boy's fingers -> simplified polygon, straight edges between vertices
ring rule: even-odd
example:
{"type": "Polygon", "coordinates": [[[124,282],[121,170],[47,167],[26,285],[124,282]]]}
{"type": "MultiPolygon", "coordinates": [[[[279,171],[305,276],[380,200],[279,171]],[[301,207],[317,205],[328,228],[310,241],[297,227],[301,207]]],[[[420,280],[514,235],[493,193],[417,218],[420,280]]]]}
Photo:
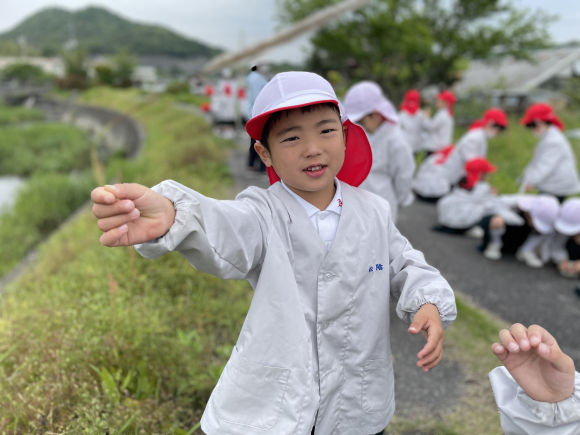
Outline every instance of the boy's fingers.
{"type": "Polygon", "coordinates": [[[423,372],[426,372],[430,370],[439,364],[439,362],[441,362],[443,355],[443,353],[441,352],[434,361],[429,364],[422,367],[423,372]]]}
{"type": "Polygon", "coordinates": [[[414,318],[412,323],[408,329],[408,331],[412,334],[416,334],[420,332],[426,324],[427,320],[426,316],[424,316],[420,313],[418,311],[414,318]]]}
{"type": "Polygon", "coordinates": [[[102,245],[109,247],[123,246],[126,244],[121,244],[121,238],[125,236],[128,230],[128,226],[125,224],[121,226],[106,232],[101,236],[100,241],[102,245]]]}
{"type": "Polygon", "coordinates": [[[498,343],[494,343],[492,346],[492,351],[496,356],[502,362],[508,357],[509,353],[505,347],[498,343]]]}
{"type": "Polygon", "coordinates": [[[433,326],[428,332],[429,334],[426,345],[424,347],[416,356],[420,359],[430,354],[440,345],[442,346],[442,331],[435,331],[433,326]]]}
{"type": "Polygon", "coordinates": [[[542,359],[544,359],[550,362],[557,371],[564,373],[569,373],[573,374],[575,370],[573,360],[569,356],[565,354],[556,346],[551,347],[544,343],[541,343],[538,347],[538,353],[542,359]]]}
{"type": "Polygon", "coordinates": [[[108,205],[112,204],[116,202],[115,196],[111,193],[106,191],[103,187],[96,187],[91,193],[91,199],[93,203],[98,204],[103,204],[108,205]]]}
{"type": "Polygon", "coordinates": [[[520,348],[518,344],[514,338],[509,330],[505,329],[504,329],[500,331],[499,336],[501,343],[511,352],[517,352],[521,349],[520,348]]]}
{"type": "Polygon", "coordinates": [[[433,352],[426,354],[423,358],[418,361],[417,366],[422,367],[430,364],[442,354],[442,342],[439,342],[433,352]]]}
{"type": "Polygon", "coordinates": [[[133,201],[127,200],[120,200],[122,201],[117,201],[110,205],[94,204],[92,209],[93,213],[96,217],[100,219],[127,213],[132,211],[135,207],[133,201]]]}
{"type": "Polygon", "coordinates": [[[125,224],[135,220],[140,216],[139,210],[133,209],[130,213],[126,213],[121,215],[118,215],[107,218],[99,219],[97,223],[100,230],[106,232],[125,224]]]}
{"type": "Polygon", "coordinates": [[[104,189],[109,192],[113,194],[117,199],[126,199],[135,200],[139,198],[146,193],[150,189],[145,186],[139,184],[133,183],[126,183],[124,184],[106,185],[104,189]]]}
{"type": "Polygon", "coordinates": [[[531,347],[530,348],[530,343],[528,337],[528,329],[520,323],[516,323],[511,326],[510,331],[512,336],[519,346],[521,350],[525,351],[529,351],[531,347]]]}

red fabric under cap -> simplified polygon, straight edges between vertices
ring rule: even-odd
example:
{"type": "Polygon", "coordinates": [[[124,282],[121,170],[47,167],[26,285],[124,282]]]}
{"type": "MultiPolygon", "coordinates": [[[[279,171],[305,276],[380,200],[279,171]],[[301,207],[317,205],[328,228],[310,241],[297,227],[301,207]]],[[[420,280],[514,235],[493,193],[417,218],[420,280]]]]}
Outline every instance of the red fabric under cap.
{"type": "Polygon", "coordinates": [[[400,106],[400,110],[405,111],[413,115],[419,110],[420,106],[421,97],[419,91],[415,90],[416,89],[411,89],[405,93],[404,99],[400,106]]]}
{"type": "Polygon", "coordinates": [[[452,91],[448,90],[443,91],[438,94],[437,99],[447,102],[449,104],[448,109],[451,115],[453,115],[453,107],[456,103],[456,99],[455,95],[452,91]]]}
{"type": "MultiPolygon", "coordinates": [[[[317,74],[305,72],[288,72],[278,74],[262,89],[255,101],[252,112],[252,118],[246,123],[246,131],[255,141],[260,141],[264,127],[270,116],[274,113],[322,103],[332,103],[338,107],[343,125],[348,127],[346,138],[346,148],[344,164],[337,175],[338,179],[353,186],[358,186],[365,180],[369,173],[372,165],[372,151],[365,132],[362,128],[349,120],[330,83],[317,74]]],[[[271,185],[281,180],[271,166],[268,172],[271,185]]]]}
{"type": "Polygon", "coordinates": [[[475,185],[481,178],[482,174],[494,172],[498,169],[493,165],[486,159],[482,157],[478,157],[468,161],[465,165],[466,177],[466,182],[461,184],[461,187],[466,189],[471,190],[475,185]]]}
{"type": "Polygon", "coordinates": [[[502,127],[507,128],[509,124],[508,119],[506,113],[502,110],[498,108],[489,108],[484,114],[482,118],[474,122],[470,125],[469,130],[471,130],[484,127],[491,121],[498,125],[502,127]]]}

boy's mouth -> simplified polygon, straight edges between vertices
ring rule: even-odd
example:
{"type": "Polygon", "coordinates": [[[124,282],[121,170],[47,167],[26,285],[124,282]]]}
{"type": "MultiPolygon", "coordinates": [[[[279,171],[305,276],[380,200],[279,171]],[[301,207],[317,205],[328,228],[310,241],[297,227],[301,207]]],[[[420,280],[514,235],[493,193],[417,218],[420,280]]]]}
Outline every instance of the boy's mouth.
{"type": "Polygon", "coordinates": [[[315,178],[322,176],[325,172],[327,165],[319,164],[315,165],[312,165],[308,167],[303,170],[308,176],[315,178]]]}

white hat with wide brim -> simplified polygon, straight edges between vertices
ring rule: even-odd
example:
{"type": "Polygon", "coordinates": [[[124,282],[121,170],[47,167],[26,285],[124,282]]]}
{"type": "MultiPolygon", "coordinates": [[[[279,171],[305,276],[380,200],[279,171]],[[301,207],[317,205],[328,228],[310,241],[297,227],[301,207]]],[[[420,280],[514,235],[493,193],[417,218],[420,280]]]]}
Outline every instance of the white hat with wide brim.
{"type": "Polygon", "coordinates": [[[385,97],[382,90],[378,84],[370,81],[363,81],[351,87],[345,96],[344,101],[345,110],[349,118],[354,122],[358,122],[366,116],[374,112],[378,112],[385,119],[392,122],[397,123],[399,119],[395,106],[385,97]]]}
{"type": "Polygon", "coordinates": [[[560,209],[560,205],[557,199],[550,195],[531,195],[520,198],[517,203],[519,209],[529,213],[535,229],[540,233],[546,235],[554,232],[554,224],[558,216],[560,209]]]}

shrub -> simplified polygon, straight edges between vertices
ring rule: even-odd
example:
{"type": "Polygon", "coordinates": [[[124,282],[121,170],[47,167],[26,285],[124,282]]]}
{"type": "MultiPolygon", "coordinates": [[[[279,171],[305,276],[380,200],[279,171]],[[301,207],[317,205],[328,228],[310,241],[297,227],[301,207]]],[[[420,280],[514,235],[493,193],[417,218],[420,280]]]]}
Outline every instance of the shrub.
{"type": "Polygon", "coordinates": [[[11,107],[5,106],[0,103],[0,126],[7,124],[18,123],[30,121],[36,121],[44,119],[44,114],[41,110],[35,109],[30,109],[22,107],[11,107]]]}

